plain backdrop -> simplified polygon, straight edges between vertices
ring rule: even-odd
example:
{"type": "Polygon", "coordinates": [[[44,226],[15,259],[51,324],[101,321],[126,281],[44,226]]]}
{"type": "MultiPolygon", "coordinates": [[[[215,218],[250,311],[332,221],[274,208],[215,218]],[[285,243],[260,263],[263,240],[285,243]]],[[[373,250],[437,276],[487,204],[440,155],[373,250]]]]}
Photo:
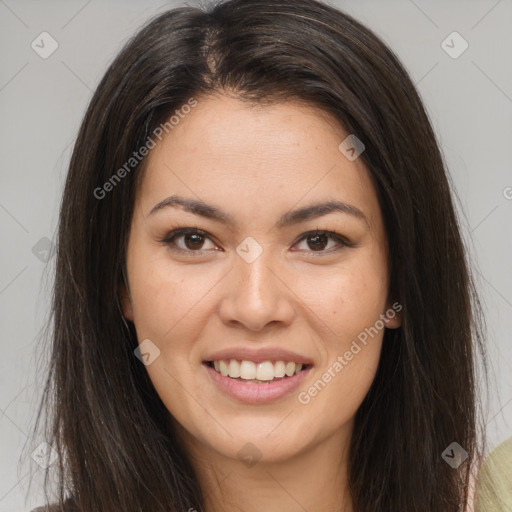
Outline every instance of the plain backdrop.
{"type": "MultiPolygon", "coordinates": [[[[56,1],[0,0],[0,147],[1,183],[0,194],[1,260],[0,279],[1,343],[0,373],[0,512],[27,511],[44,502],[35,483],[26,497],[30,468],[37,478],[45,474],[29,455],[44,439],[30,439],[29,431],[41,390],[43,376],[36,373],[36,344],[47,315],[51,294],[52,242],[55,238],[59,204],[73,142],[91,95],[108,65],[124,43],[150,16],[184,3],[141,0],[109,1],[56,1]],[[53,45],[59,47],[45,59],[40,54],[51,50],[53,45]]],[[[460,201],[460,213],[487,319],[488,331],[487,343],[491,366],[490,400],[485,403],[490,449],[512,434],[512,265],[512,0],[447,1],[443,0],[356,0],[331,2],[356,17],[384,39],[404,63],[424,100],[438,138],[460,201]]]]}

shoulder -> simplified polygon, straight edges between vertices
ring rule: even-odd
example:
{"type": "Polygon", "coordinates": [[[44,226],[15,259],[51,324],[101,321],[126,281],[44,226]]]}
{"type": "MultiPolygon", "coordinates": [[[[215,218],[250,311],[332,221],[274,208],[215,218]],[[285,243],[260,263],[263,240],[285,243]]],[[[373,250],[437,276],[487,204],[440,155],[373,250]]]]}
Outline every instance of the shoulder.
{"type": "Polygon", "coordinates": [[[488,512],[505,510],[509,507],[512,507],[512,488],[510,484],[510,476],[512,473],[512,437],[510,437],[496,447],[488,456],[483,465],[479,478],[477,489],[477,512],[482,511],[488,511],[488,512]]]}

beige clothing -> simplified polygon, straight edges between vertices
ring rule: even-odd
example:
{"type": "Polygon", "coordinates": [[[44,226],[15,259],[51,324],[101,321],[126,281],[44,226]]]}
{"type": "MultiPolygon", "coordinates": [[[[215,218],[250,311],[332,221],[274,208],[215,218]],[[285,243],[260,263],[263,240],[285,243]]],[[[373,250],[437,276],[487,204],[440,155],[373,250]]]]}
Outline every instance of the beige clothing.
{"type": "Polygon", "coordinates": [[[476,512],[512,512],[512,436],[499,445],[489,454],[484,463],[480,472],[476,489],[476,512]]]}

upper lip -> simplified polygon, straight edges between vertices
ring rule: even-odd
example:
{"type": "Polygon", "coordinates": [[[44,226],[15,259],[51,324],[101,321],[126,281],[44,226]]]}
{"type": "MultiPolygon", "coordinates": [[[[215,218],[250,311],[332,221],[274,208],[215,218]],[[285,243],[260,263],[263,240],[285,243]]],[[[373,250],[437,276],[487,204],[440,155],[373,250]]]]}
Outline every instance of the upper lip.
{"type": "Polygon", "coordinates": [[[311,359],[295,352],[279,348],[261,348],[238,347],[234,348],[228,348],[214,352],[206,356],[204,362],[210,361],[227,360],[233,359],[238,360],[245,360],[257,363],[268,361],[277,361],[281,360],[287,362],[292,362],[305,364],[312,364],[311,359]]]}

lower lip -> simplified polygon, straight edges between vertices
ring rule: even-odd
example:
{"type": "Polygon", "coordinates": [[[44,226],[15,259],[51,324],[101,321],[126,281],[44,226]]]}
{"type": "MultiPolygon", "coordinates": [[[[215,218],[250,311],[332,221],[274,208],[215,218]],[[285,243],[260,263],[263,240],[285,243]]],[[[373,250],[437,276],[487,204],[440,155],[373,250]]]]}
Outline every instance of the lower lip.
{"type": "Polygon", "coordinates": [[[311,366],[300,372],[291,376],[275,382],[264,383],[260,384],[251,383],[247,383],[224,376],[206,364],[203,364],[207,371],[209,376],[217,387],[222,391],[234,398],[246,403],[255,404],[267,403],[276,400],[285,396],[296,390],[305,378],[311,369],[311,366]]]}

